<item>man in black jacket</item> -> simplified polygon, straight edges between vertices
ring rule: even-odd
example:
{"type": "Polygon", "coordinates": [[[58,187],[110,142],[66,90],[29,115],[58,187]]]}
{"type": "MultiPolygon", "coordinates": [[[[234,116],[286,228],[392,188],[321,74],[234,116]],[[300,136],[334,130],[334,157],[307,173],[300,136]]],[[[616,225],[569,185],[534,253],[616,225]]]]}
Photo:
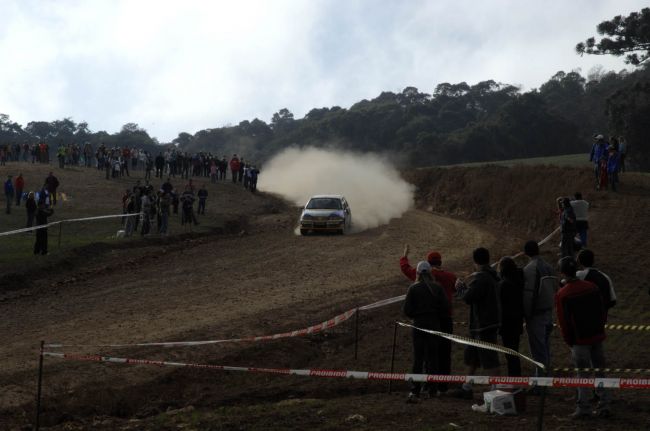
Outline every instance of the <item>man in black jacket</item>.
{"type": "MultiPolygon", "coordinates": [[[[458,296],[470,306],[470,334],[471,338],[485,342],[497,344],[497,337],[501,322],[501,309],[498,274],[490,267],[490,256],[488,250],[482,247],[474,250],[473,259],[476,271],[470,276],[470,280],[466,287],[462,281],[457,282],[458,296]]],[[[467,375],[475,375],[477,368],[481,367],[489,376],[500,375],[498,352],[473,346],[466,346],[464,354],[464,361],[468,368],[467,375]]],[[[461,388],[453,393],[457,397],[469,399],[473,398],[472,385],[465,382],[461,388]]]]}
{"type": "Polygon", "coordinates": [[[582,249],[577,256],[577,261],[582,269],[577,272],[577,278],[594,283],[598,288],[601,296],[604,312],[605,324],[607,321],[607,317],[609,309],[615,306],[617,299],[612,281],[608,275],[601,271],[593,267],[595,259],[594,253],[588,249],[582,249]]]}
{"type": "MultiPolygon", "coordinates": [[[[417,278],[415,283],[410,286],[404,302],[404,314],[413,320],[413,325],[419,328],[434,330],[440,330],[440,319],[448,316],[449,304],[442,288],[431,275],[431,267],[427,261],[421,261],[416,268],[417,278]]],[[[437,337],[413,328],[413,349],[414,355],[412,373],[417,374],[425,373],[435,375],[438,371],[437,337]]],[[[412,382],[412,389],[407,402],[417,402],[422,388],[420,382],[412,382]]],[[[428,385],[424,388],[434,397],[437,393],[436,385],[428,385]]]]}

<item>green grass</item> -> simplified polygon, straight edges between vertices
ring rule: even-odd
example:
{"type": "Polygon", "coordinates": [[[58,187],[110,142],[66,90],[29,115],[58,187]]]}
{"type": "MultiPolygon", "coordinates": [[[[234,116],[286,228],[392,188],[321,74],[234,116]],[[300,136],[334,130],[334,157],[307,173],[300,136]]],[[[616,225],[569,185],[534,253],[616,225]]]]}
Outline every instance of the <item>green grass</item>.
{"type": "Polygon", "coordinates": [[[588,154],[584,153],[574,154],[557,156],[517,159],[498,161],[482,162],[466,163],[442,166],[443,167],[478,167],[492,165],[511,167],[517,165],[549,165],[560,166],[583,167],[591,166],[591,162],[589,160],[588,154]]]}

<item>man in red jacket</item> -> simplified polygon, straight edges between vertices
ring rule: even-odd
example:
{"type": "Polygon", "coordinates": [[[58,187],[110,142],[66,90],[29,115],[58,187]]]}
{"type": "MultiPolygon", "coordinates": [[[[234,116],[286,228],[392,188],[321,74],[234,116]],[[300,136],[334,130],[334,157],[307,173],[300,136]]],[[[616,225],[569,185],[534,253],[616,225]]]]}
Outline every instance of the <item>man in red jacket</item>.
{"type": "Polygon", "coordinates": [[[14,185],[16,200],[16,206],[19,206],[21,201],[22,197],[23,190],[25,185],[24,180],[24,179],[21,172],[15,180],[14,185]]]}
{"type": "Polygon", "coordinates": [[[235,153],[229,163],[230,171],[231,169],[232,178],[232,182],[235,183],[237,182],[239,170],[240,168],[240,163],[239,159],[235,153]]]}
{"type": "MultiPolygon", "coordinates": [[[[605,368],[606,366],[602,342],[606,337],[604,328],[605,314],[600,293],[598,287],[591,282],[580,280],[576,277],[577,264],[573,257],[565,257],[559,261],[559,271],[565,279],[565,285],[556,293],[555,302],[558,321],[564,340],[571,349],[573,365],[577,368],[605,368]]],[[[610,399],[608,391],[603,388],[596,388],[599,401],[595,411],[591,413],[590,399],[591,389],[582,387],[578,389],[577,407],[571,418],[578,419],[590,416],[606,417],[610,416],[609,403],[610,399]]],[[[588,377],[590,373],[579,371],[577,377],[588,377]]],[[[602,373],[596,373],[596,377],[604,377],[602,373]]]]}
{"type": "MultiPolygon", "coordinates": [[[[431,274],[438,283],[442,286],[448,301],[449,307],[449,313],[440,319],[440,331],[453,334],[453,316],[452,301],[456,290],[455,285],[457,277],[452,273],[441,268],[442,261],[441,254],[436,251],[430,251],[426,257],[426,261],[431,265],[431,274]]],[[[451,341],[446,339],[441,338],[438,342],[438,370],[441,375],[448,375],[451,371],[451,341]]],[[[403,255],[400,259],[400,267],[403,274],[410,280],[415,281],[417,276],[416,269],[410,265],[408,258],[410,247],[406,244],[404,250],[403,255]]],[[[447,392],[448,388],[446,383],[439,383],[437,390],[442,393],[447,392]]]]}

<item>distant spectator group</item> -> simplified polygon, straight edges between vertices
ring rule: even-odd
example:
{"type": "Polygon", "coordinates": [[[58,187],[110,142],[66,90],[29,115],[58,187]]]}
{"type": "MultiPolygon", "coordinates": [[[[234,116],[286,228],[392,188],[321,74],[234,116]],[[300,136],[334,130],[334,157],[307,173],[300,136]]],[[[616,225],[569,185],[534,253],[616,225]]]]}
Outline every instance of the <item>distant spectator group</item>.
{"type": "Polygon", "coordinates": [[[610,190],[616,192],[619,181],[619,174],[625,171],[625,159],[629,149],[625,137],[611,136],[608,142],[602,134],[595,135],[590,154],[590,161],[594,163],[595,186],[596,190],[610,190]]]}

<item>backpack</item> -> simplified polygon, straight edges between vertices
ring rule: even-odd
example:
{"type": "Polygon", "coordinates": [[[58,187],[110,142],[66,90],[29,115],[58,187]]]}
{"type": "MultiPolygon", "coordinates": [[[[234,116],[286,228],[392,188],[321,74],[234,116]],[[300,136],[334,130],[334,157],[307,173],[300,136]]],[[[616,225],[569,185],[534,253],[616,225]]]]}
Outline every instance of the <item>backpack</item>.
{"type": "Polygon", "coordinates": [[[536,278],[535,289],[533,293],[533,304],[532,309],[534,313],[538,313],[553,309],[555,295],[559,287],[559,281],[557,277],[553,276],[541,276],[539,269],[536,268],[536,278]]]}

